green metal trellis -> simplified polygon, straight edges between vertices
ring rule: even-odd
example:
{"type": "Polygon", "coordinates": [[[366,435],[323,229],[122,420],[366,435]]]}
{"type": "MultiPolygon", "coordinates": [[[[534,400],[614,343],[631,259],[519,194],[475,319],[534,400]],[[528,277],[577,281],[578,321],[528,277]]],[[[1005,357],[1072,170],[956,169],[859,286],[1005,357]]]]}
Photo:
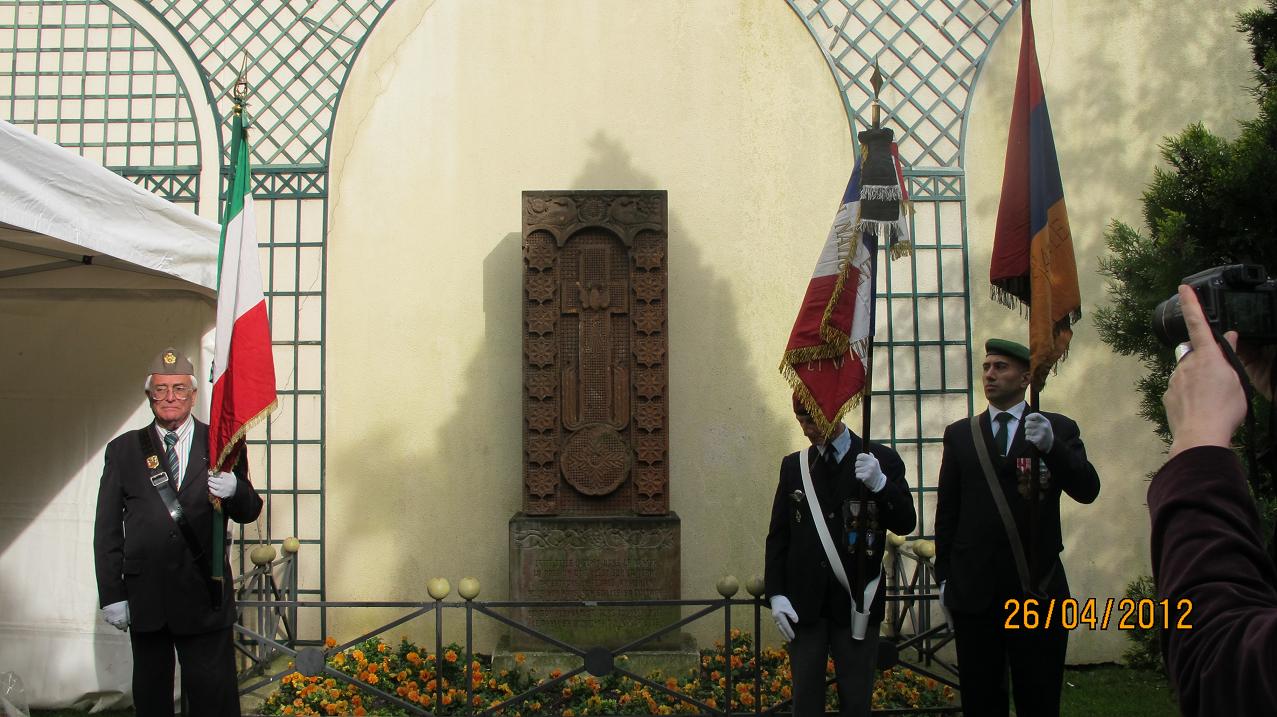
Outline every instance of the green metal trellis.
{"type": "Polygon", "coordinates": [[[952,421],[972,411],[970,310],[968,277],[965,173],[963,166],[965,130],[973,88],[990,46],[1018,3],[1013,0],[787,0],[820,48],[838,85],[853,139],[875,96],[868,80],[876,62],[888,80],[881,97],[887,125],[895,129],[915,214],[913,224],[914,258],[906,264],[888,262],[879,286],[878,315],[886,318],[875,344],[875,365],[886,365],[886,386],[875,386],[875,416],[888,416],[890,441],[910,465],[920,521],[919,532],[927,532],[938,470],[943,424],[932,423],[940,416],[952,421]],[[904,323],[896,313],[903,305],[910,320],[904,323]],[[919,289],[921,278],[927,277],[930,288],[919,289]]]}
{"type": "MultiPolygon", "coordinates": [[[[267,540],[277,544],[290,533],[321,549],[324,541],[325,336],[329,149],[333,121],[351,65],[392,0],[292,0],[273,4],[215,1],[0,0],[0,116],[94,159],[160,195],[198,210],[201,162],[211,156],[226,164],[228,122],[224,97],[246,57],[254,96],[254,195],[270,229],[261,238],[283,410],[250,436],[269,507],[265,517],[267,540]],[[159,44],[129,12],[141,7],[172,35],[159,44]],[[216,147],[202,147],[195,123],[196,110],[217,123],[216,147]],[[174,67],[190,67],[202,82],[202,96],[196,101],[174,67]],[[183,48],[185,57],[171,57],[161,46],[183,48]]],[[[850,125],[867,112],[872,95],[867,70],[876,60],[890,80],[882,99],[897,132],[913,202],[915,257],[907,264],[887,263],[878,300],[886,336],[875,347],[890,379],[874,400],[883,404],[875,414],[890,418],[892,443],[913,462],[919,512],[925,519],[938,465],[939,430],[932,420],[971,408],[971,338],[963,152],[972,91],[990,46],[1018,3],[1014,0],[786,0],[830,64],[850,125]]],[[[325,599],[325,566],[322,549],[304,551],[300,595],[325,599]]],[[[316,634],[327,634],[326,618],[320,618],[316,634]]]]}

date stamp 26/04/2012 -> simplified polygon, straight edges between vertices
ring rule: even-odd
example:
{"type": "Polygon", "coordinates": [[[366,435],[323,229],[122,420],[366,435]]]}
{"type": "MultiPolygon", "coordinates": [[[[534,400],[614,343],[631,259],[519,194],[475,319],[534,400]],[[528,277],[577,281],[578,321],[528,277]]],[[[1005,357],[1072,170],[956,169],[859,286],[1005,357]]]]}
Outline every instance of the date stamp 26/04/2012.
{"type": "Polygon", "coordinates": [[[1105,599],[1089,598],[1009,599],[1003,604],[1007,614],[1004,626],[1005,630],[1044,630],[1053,628],[1103,630],[1113,627],[1119,630],[1149,629],[1154,628],[1185,630],[1192,629],[1190,616],[1194,607],[1190,599],[1170,600],[1124,598],[1120,599],[1110,597],[1105,599]]]}

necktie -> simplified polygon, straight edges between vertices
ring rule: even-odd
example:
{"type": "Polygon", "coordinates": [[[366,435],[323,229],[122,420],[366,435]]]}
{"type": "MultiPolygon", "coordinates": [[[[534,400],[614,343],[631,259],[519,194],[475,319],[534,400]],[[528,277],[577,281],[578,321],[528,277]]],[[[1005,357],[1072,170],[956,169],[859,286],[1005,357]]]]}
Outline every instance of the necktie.
{"type": "Polygon", "coordinates": [[[166,460],[170,470],[170,475],[175,485],[180,484],[179,465],[175,445],[179,439],[177,433],[169,430],[163,437],[166,449],[166,460]]]}
{"type": "Polygon", "coordinates": [[[828,470],[831,475],[836,474],[838,469],[838,462],[835,450],[832,445],[827,445],[823,456],[828,470]]]}
{"type": "Polygon", "coordinates": [[[1000,456],[1006,457],[1009,447],[1008,424],[1013,417],[1009,412],[1004,412],[997,415],[995,420],[999,423],[994,436],[999,452],[1000,456]]]}

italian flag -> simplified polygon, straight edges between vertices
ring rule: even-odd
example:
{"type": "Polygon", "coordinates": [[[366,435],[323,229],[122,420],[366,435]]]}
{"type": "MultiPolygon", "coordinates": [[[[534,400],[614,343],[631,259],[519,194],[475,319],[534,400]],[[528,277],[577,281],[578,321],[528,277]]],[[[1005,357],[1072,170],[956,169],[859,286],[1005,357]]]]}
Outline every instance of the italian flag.
{"type": "Polygon", "coordinates": [[[238,106],[234,113],[231,152],[232,174],[220,239],[217,314],[212,382],[212,401],[209,425],[210,470],[225,471],[233,468],[246,431],[276,408],[277,399],[270,329],[260,271],[249,167],[249,147],[241,110],[238,106]]]}

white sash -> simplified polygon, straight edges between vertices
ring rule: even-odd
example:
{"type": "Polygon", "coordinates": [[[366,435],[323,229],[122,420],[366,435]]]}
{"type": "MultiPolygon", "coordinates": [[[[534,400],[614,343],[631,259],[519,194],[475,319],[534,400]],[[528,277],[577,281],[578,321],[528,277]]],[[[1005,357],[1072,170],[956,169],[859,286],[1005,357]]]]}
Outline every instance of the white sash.
{"type": "MultiPolygon", "coordinates": [[[[852,591],[841,560],[830,535],[810,475],[810,463],[816,446],[809,446],[806,452],[800,455],[800,471],[805,493],[812,510],[814,524],[831,567],[838,581],[851,597],[852,591]]],[[[881,565],[876,567],[875,577],[866,584],[863,602],[864,612],[857,612],[855,599],[851,600],[853,638],[859,640],[864,638],[868,622],[868,614],[882,574],[881,565]]],[[[864,539],[862,535],[857,539],[864,539]]]]}

